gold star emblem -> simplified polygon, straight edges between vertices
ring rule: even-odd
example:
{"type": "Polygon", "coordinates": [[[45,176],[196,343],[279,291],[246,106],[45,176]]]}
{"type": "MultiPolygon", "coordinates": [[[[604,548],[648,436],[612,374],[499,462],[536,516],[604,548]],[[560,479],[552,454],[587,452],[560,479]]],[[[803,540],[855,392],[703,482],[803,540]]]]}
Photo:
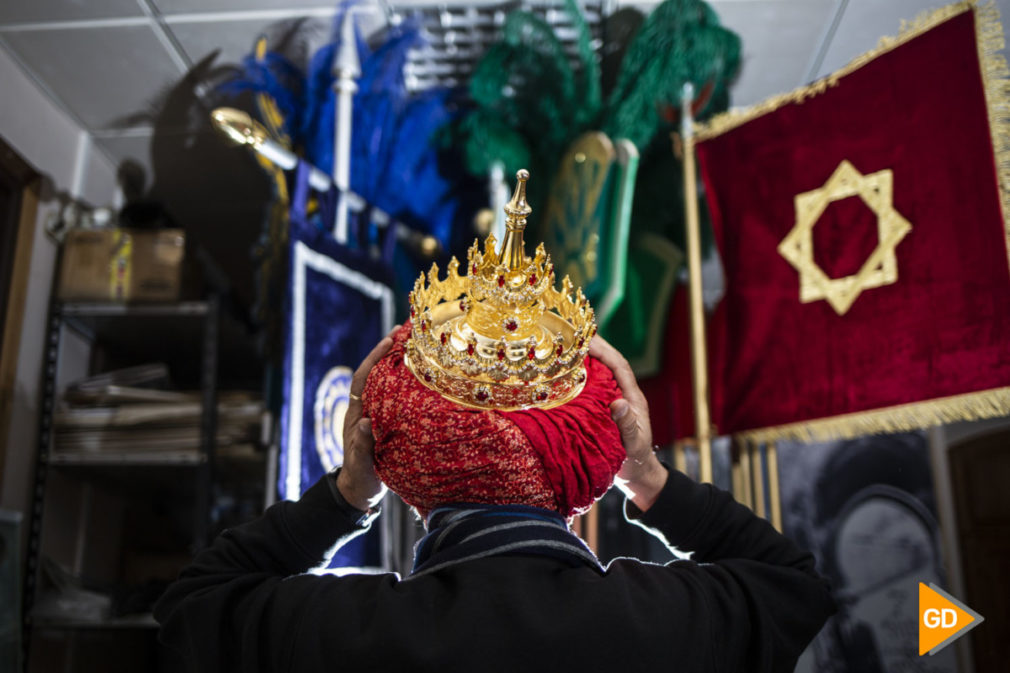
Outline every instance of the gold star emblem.
{"type": "Polygon", "coordinates": [[[839,315],[844,315],[864,290],[891,284],[897,281],[898,273],[895,247],[911,230],[912,224],[893,208],[893,172],[887,169],[863,176],[848,160],[843,160],[822,187],[794,196],[796,224],[778,246],[778,252],[800,273],[800,302],[805,303],[825,299],[839,315]],[[830,278],[814,261],[813,228],[830,202],[858,195],[877,216],[878,244],[856,274],[838,278],[830,278]]]}

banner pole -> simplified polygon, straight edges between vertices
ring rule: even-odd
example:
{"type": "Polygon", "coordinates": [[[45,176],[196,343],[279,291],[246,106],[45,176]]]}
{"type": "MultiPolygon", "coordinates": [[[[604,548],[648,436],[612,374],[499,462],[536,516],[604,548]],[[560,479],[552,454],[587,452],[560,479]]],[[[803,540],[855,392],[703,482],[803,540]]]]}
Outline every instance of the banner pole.
{"type": "Polygon", "coordinates": [[[349,5],[345,10],[341,28],[341,44],[335,55],[332,70],[335,79],[333,85],[336,98],[333,168],[333,180],[338,189],[333,235],[339,244],[347,244],[349,235],[348,226],[348,193],[350,189],[350,168],[353,104],[353,97],[358,88],[356,81],[361,75],[353,13],[349,5]]]}
{"type": "Polygon", "coordinates": [[[711,483],[713,479],[708,396],[707,363],[702,292],[700,228],[699,220],[695,166],[692,105],[694,97],[694,85],[688,81],[682,89],[681,114],[681,131],[684,161],[683,166],[689,284],[691,344],[692,356],[692,375],[695,409],[696,439],[699,451],[700,482],[711,483]]]}
{"type": "Polygon", "coordinates": [[[752,501],[753,503],[752,509],[757,516],[763,518],[767,518],[765,503],[765,463],[762,453],[760,444],[756,442],[749,443],[751,455],[751,469],[753,481],[752,501]]]}
{"type": "Polygon", "coordinates": [[[770,511],[771,521],[776,530],[782,533],[782,519],[777,450],[776,442],[770,440],[766,445],[768,475],[770,511]]]}

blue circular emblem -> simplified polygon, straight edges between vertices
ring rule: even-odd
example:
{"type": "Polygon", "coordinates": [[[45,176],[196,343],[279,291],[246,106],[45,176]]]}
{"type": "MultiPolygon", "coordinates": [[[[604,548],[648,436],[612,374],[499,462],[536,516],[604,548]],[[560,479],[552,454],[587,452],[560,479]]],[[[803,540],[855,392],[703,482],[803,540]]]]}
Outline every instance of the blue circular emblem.
{"type": "Polygon", "coordinates": [[[324,470],[328,472],[343,463],[343,425],[349,401],[350,386],[353,373],[348,366],[336,366],[327,372],[317,388],[314,407],[314,421],[315,447],[324,470]]]}

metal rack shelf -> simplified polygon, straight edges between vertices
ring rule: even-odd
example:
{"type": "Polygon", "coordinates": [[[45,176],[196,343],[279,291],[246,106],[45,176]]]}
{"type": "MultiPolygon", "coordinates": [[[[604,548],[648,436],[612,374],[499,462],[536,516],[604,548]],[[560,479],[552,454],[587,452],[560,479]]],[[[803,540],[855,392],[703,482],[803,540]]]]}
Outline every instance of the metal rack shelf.
{"type": "Polygon", "coordinates": [[[219,300],[212,299],[208,301],[191,301],[172,304],[129,304],[105,302],[55,302],[52,309],[52,319],[102,347],[105,352],[134,362],[155,361],[165,362],[180,378],[180,384],[197,385],[202,373],[202,352],[205,342],[204,330],[208,321],[213,318],[220,342],[229,344],[229,348],[219,350],[215,360],[218,376],[233,382],[239,387],[258,388],[261,372],[258,366],[260,359],[247,327],[237,315],[235,319],[225,319],[219,300]],[[166,343],[173,344],[171,352],[166,352],[166,343]]]}
{"type": "MultiPolygon", "coordinates": [[[[212,492],[217,470],[218,382],[223,369],[220,355],[227,355],[233,363],[256,370],[258,361],[247,337],[235,321],[223,320],[220,297],[212,294],[207,300],[169,304],[67,303],[55,301],[50,306],[35,476],[35,500],[30,523],[23,612],[26,653],[32,630],[150,629],[157,625],[149,614],[94,621],[66,616],[33,616],[43,551],[43,524],[45,519],[47,472],[52,469],[79,482],[149,508],[174,507],[191,532],[190,552],[206,546],[211,529],[212,492]],[[56,381],[62,341],[68,329],[83,335],[93,345],[92,358],[97,350],[111,358],[100,361],[100,372],[123,361],[134,364],[155,361],[165,362],[173,373],[180,371],[184,383],[200,390],[199,430],[192,447],[158,450],[128,449],[116,451],[60,451],[54,443],[54,415],[57,399],[56,381]],[[226,338],[230,348],[219,347],[226,338]]],[[[77,536],[78,555],[89,543],[83,529],[77,536]]]]}
{"type": "Polygon", "coordinates": [[[198,465],[207,462],[207,456],[195,449],[186,451],[162,451],[158,452],[142,451],[88,453],[54,452],[48,456],[49,465],[72,466],[167,466],[198,465]]]}
{"type": "Polygon", "coordinates": [[[192,301],[167,304],[135,304],[108,302],[66,302],[59,305],[64,316],[108,317],[173,316],[178,317],[182,316],[201,317],[206,316],[210,309],[210,304],[205,301],[192,301]]]}

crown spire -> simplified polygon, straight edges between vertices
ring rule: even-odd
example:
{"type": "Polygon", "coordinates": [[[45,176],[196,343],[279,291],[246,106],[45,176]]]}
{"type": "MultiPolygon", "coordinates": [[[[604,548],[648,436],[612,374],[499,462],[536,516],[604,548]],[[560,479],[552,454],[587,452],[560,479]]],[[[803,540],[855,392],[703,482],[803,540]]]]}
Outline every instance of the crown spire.
{"type": "Polygon", "coordinates": [[[517,183],[515,191],[509,203],[504,206],[506,217],[506,232],[499,261],[507,266],[510,271],[517,271],[525,265],[525,257],[523,233],[527,223],[527,217],[532,211],[526,200],[526,183],[529,178],[529,172],[523,168],[516,173],[517,183]]]}

